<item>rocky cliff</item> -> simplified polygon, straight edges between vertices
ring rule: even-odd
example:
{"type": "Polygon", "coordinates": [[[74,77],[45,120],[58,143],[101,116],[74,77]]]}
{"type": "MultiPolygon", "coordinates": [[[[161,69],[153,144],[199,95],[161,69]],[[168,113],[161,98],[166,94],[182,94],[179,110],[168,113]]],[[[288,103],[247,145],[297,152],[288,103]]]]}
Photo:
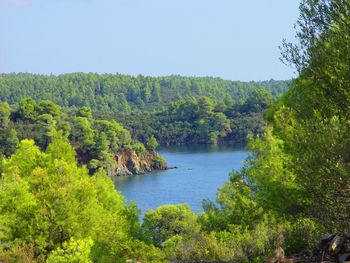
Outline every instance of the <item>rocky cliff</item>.
{"type": "Polygon", "coordinates": [[[166,161],[162,158],[160,154],[154,151],[146,151],[137,155],[135,151],[128,150],[130,151],[125,151],[115,156],[116,163],[113,169],[113,176],[123,176],[135,174],[142,174],[153,171],[160,170],[167,170],[167,165],[166,161]]]}

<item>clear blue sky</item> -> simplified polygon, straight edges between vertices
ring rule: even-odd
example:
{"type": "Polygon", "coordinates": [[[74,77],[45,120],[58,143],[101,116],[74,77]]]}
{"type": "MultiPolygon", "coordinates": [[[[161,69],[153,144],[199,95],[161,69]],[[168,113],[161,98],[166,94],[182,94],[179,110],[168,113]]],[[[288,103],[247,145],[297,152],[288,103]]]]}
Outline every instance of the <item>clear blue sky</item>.
{"type": "Polygon", "coordinates": [[[294,70],[283,65],[279,60],[279,46],[284,38],[293,39],[294,33],[293,26],[298,16],[298,0],[123,0],[0,0],[0,72],[30,72],[34,73],[57,74],[72,72],[117,72],[135,75],[140,74],[154,76],[176,74],[194,76],[216,76],[232,80],[243,80],[288,79],[292,77],[294,70]]]}

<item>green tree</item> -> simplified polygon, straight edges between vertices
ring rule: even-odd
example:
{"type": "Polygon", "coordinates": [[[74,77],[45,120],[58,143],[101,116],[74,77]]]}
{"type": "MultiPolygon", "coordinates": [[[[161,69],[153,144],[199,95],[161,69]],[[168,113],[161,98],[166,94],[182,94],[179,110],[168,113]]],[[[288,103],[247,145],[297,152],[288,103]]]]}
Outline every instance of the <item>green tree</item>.
{"type": "Polygon", "coordinates": [[[159,83],[159,82],[156,81],[153,86],[152,88],[151,97],[153,102],[160,102],[161,100],[161,87],[159,83]]]}
{"type": "Polygon", "coordinates": [[[16,130],[12,129],[8,130],[10,131],[5,132],[5,137],[4,137],[2,142],[1,145],[3,153],[5,156],[9,156],[13,154],[19,143],[19,141],[16,130]]]}
{"type": "Polygon", "coordinates": [[[165,241],[174,236],[179,235],[183,235],[187,234],[190,235],[200,231],[200,227],[196,215],[192,213],[188,204],[184,204],[182,205],[165,205],[158,208],[154,210],[150,210],[146,212],[143,220],[142,228],[146,239],[150,240],[153,244],[159,246],[165,241]]]}
{"type": "Polygon", "coordinates": [[[61,107],[53,102],[49,100],[42,100],[38,105],[38,110],[41,115],[46,114],[48,114],[55,118],[59,117],[61,114],[61,107]]]}
{"type": "Polygon", "coordinates": [[[212,112],[214,108],[214,104],[212,100],[208,97],[206,96],[202,96],[198,101],[198,105],[200,113],[202,116],[206,116],[212,112]]]}
{"type": "Polygon", "coordinates": [[[140,143],[142,142],[137,142],[133,145],[135,146],[133,147],[137,155],[140,155],[144,153],[146,149],[144,145],[145,144],[140,143]]]}
{"type": "MultiPolygon", "coordinates": [[[[137,243],[132,236],[135,223],[130,215],[135,213],[133,207],[127,207],[122,196],[115,190],[113,182],[101,172],[96,173],[92,178],[84,167],[78,167],[74,158],[75,153],[72,147],[68,144],[67,139],[58,134],[53,139],[46,152],[41,152],[32,140],[23,140],[15,154],[11,158],[3,160],[0,187],[0,240],[0,259],[7,248],[12,247],[15,241],[33,245],[36,257],[48,257],[52,261],[70,259],[74,262],[115,262],[119,260],[124,261],[128,258],[133,258],[137,253],[132,249],[137,243]]],[[[141,259],[149,256],[145,254],[137,256],[141,259]]]]}
{"type": "Polygon", "coordinates": [[[89,119],[85,117],[76,117],[73,121],[73,123],[71,135],[73,141],[77,146],[78,149],[84,151],[82,152],[88,153],[93,147],[95,143],[94,142],[94,134],[89,119]]]}
{"type": "Polygon", "coordinates": [[[37,111],[37,105],[35,101],[31,98],[24,98],[26,99],[22,99],[19,103],[19,107],[16,113],[16,114],[20,119],[25,120],[29,120],[34,121],[36,118],[38,114],[37,111]]]}
{"type": "Polygon", "coordinates": [[[234,102],[232,97],[226,94],[224,97],[223,101],[225,105],[227,108],[231,108],[233,106],[234,102]]]}
{"type": "Polygon", "coordinates": [[[150,101],[151,95],[151,88],[148,82],[146,82],[146,83],[143,87],[141,91],[141,96],[142,100],[146,103],[150,101]]]}
{"type": "Polygon", "coordinates": [[[93,244],[93,242],[90,238],[83,240],[75,240],[74,238],[70,238],[72,239],[68,242],[63,243],[63,248],[58,248],[49,254],[49,255],[46,261],[48,263],[68,263],[66,262],[73,263],[92,263],[91,257],[90,252],[91,254],[91,248],[93,244]]]}
{"type": "Polygon", "coordinates": [[[252,94],[247,100],[246,104],[244,106],[246,109],[246,111],[252,111],[259,112],[265,110],[271,105],[273,100],[271,92],[265,89],[256,89],[258,90],[254,90],[252,94]]]}
{"type": "Polygon", "coordinates": [[[36,132],[36,139],[41,147],[46,148],[48,145],[56,127],[56,122],[50,114],[42,114],[37,117],[36,124],[37,127],[36,132]]]}
{"type": "Polygon", "coordinates": [[[90,107],[84,106],[82,107],[78,110],[76,115],[77,117],[81,117],[89,119],[92,119],[92,112],[90,107]]]}
{"type": "Polygon", "coordinates": [[[10,121],[11,109],[11,108],[7,102],[5,102],[0,105],[0,129],[3,129],[7,127],[10,121]]]}
{"type": "Polygon", "coordinates": [[[146,148],[151,151],[153,151],[158,147],[158,143],[155,137],[153,136],[151,136],[148,140],[146,144],[146,148]]]}

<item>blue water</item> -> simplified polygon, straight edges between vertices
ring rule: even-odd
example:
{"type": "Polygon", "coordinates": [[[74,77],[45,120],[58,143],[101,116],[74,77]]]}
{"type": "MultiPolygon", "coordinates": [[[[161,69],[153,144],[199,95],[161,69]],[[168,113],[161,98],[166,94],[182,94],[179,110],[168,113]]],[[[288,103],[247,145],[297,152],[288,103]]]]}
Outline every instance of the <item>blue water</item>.
{"type": "Polygon", "coordinates": [[[220,146],[196,145],[194,146],[177,146],[157,149],[167,161],[169,167],[177,166],[177,169],[170,169],[166,171],[156,172],[150,174],[124,177],[118,177],[114,178],[116,187],[126,198],[128,202],[135,200],[139,208],[143,213],[148,210],[156,208],[164,204],[169,204],[188,203],[193,211],[198,212],[202,212],[202,199],[208,199],[215,201],[217,190],[228,180],[230,172],[234,169],[239,170],[248,153],[244,148],[235,146],[220,146]]]}

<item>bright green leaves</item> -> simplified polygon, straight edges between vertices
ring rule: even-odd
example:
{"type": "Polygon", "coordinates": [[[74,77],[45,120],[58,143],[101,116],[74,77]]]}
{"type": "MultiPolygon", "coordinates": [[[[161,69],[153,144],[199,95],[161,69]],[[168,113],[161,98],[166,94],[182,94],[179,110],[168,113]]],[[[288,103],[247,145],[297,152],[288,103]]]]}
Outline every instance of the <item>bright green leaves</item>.
{"type": "Polygon", "coordinates": [[[77,117],[73,120],[72,139],[78,150],[83,151],[81,152],[88,153],[94,146],[94,133],[90,122],[88,118],[82,117],[77,117]]]}
{"type": "Polygon", "coordinates": [[[158,147],[158,143],[155,137],[153,136],[151,136],[148,140],[146,144],[146,148],[151,151],[153,151],[158,147]]]}
{"type": "Polygon", "coordinates": [[[151,210],[147,211],[144,217],[142,228],[146,239],[149,239],[154,245],[159,246],[165,241],[174,236],[179,235],[193,235],[199,232],[200,228],[197,217],[190,209],[189,205],[183,204],[185,205],[165,205],[160,207],[155,210],[151,210]]]}
{"type": "Polygon", "coordinates": [[[37,110],[37,106],[35,102],[32,98],[25,98],[27,99],[22,99],[19,104],[19,107],[16,113],[16,114],[20,119],[25,120],[34,121],[36,118],[38,114],[37,110]]]}
{"type": "MultiPolygon", "coordinates": [[[[131,252],[125,252],[122,243],[131,242],[135,233],[135,219],[127,219],[132,210],[126,206],[122,197],[115,189],[112,181],[100,172],[93,177],[89,176],[86,169],[77,166],[75,158],[75,152],[64,137],[58,133],[53,136],[52,142],[44,153],[30,140],[25,140],[21,142],[17,151],[11,158],[3,161],[0,185],[0,223],[1,227],[0,232],[1,243],[11,246],[16,239],[27,245],[32,244],[36,255],[45,257],[53,251],[49,258],[53,262],[63,262],[68,259],[72,262],[88,262],[92,260],[99,262],[110,262],[126,256],[132,256],[131,252]]],[[[0,248],[0,259],[2,251],[0,248]]]]}
{"type": "Polygon", "coordinates": [[[55,132],[52,138],[52,140],[50,144],[46,149],[46,153],[50,155],[51,159],[56,160],[54,159],[64,160],[68,162],[69,163],[75,163],[76,161],[76,153],[74,149],[70,144],[67,138],[62,135],[62,132],[55,132]]]}
{"type": "Polygon", "coordinates": [[[301,208],[298,208],[300,200],[300,188],[295,179],[295,175],[291,168],[291,158],[284,150],[284,141],[273,136],[271,128],[267,128],[263,138],[254,140],[249,144],[252,151],[251,157],[247,161],[247,166],[242,171],[247,181],[251,183],[252,187],[256,189],[255,194],[257,199],[262,206],[271,210],[287,214],[294,214],[300,211],[301,208]]]}
{"type": "Polygon", "coordinates": [[[93,244],[93,240],[89,238],[80,240],[76,240],[73,238],[68,242],[64,242],[63,244],[63,248],[58,248],[53,251],[48,257],[46,262],[49,263],[68,263],[66,262],[73,263],[91,263],[93,262],[90,257],[91,248],[93,244]]]}
{"type": "Polygon", "coordinates": [[[5,159],[2,164],[3,172],[5,178],[7,173],[9,177],[13,174],[17,174],[21,177],[26,177],[30,176],[31,172],[38,166],[40,167],[44,165],[46,157],[46,155],[40,151],[40,150],[35,144],[33,140],[22,140],[16,153],[16,154],[12,155],[10,159],[5,159]]]}

